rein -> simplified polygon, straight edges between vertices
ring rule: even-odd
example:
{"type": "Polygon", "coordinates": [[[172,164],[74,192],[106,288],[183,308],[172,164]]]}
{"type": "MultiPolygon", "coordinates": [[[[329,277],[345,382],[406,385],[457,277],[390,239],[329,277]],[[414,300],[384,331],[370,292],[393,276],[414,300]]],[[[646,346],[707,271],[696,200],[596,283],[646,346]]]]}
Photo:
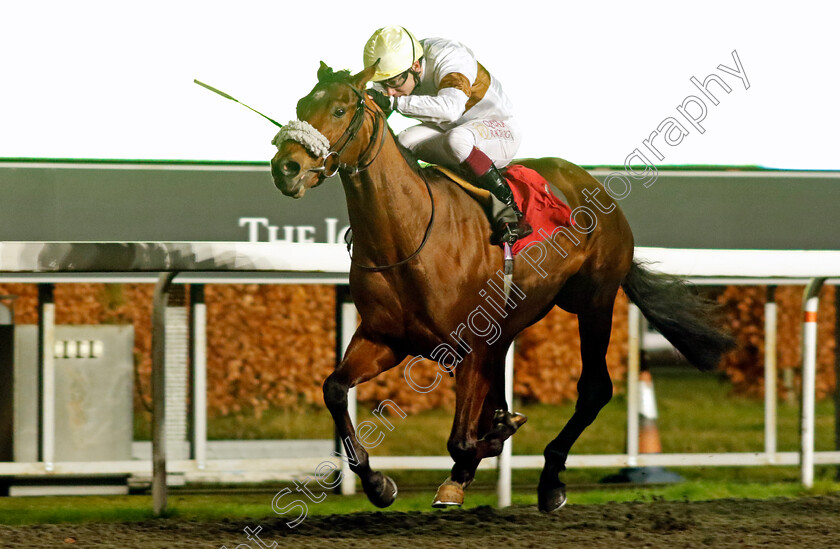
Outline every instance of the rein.
{"type": "MultiPolygon", "coordinates": [[[[435,212],[435,206],[431,188],[425,175],[421,169],[420,174],[425,184],[431,201],[431,213],[429,222],[425,231],[424,236],[418,248],[410,255],[406,258],[397,262],[388,265],[378,266],[369,266],[363,265],[355,261],[350,254],[351,263],[355,266],[361,269],[373,272],[378,272],[403,265],[414,259],[419,254],[426,244],[428,240],[434,222],[435,212]]],[[[350,245],[348,243],[348,254],[350,245]]]]}
{"type": "MultiPolygon", "coordinates": [[[[351,244],[348,244],[348,254],[350,255],[351,263],[358,268],[371,272],[379,272],[400,266],[405,264],[417,257],[427,243],[434,222],[435,212],[435,206],[431,188],[425,175],[421,169],[420,174],[423,180],[430,198],[431,204],[431,215],[422,240],[419,246],[414,252],[404,259],[388,265],[369,266],[356,262],[349,250],[351,244]]],[[[346,172],[349,175],[355,175],[371,166],[384,145],[385,137],[384,135],[386,124],[383,111],[374,111],[374,128],[372,134],[371,142],[366,150],[370,150],[373,146],[379,120],[382,119],[382,135],[379,146],[375,155],[361,168],[357,167],[351,171],[346,172]]],[[[358,96],[359,100],[354,118],[358,113],[368,109],[363,96],[355,87],[350,86],[358,96]]],[[[355,131],[344,145],[345,147],[354,137],[358,130],[355,131]]],[[[351,127],[353,122],[351,119],[351,127]]]]}
{"type": "MultiPolygon", "coordinates": [[[[383,112],[370,109],[366,103],[362,93],[351,84],[351,88],[358,98],[357,108],[347,128],[334,144],[329,147],[320,166],[307,170],[313,172],[321,172],[321,178],[331,177],[340,171],[350,176],[357,175],[371,166],[378,156],[384,146],[387,123],[383,112]],[[370,142],[367,147],[360,155],[356,167],[340,162],[340,157],[346,148],[356,137],[362,126],[367,110],[373,114],[373,128],[370,142]],[[334,156],[335,168],[330,170],[327,165],[334,156]],[[373,150],[378,139],[379,144],[375,151],[373,150]],[[369,160],[363,160],[369,155],[369,160]]],[[[403,265],[416,258],[427,243],[434,222],[435,206],[431,188],[425,175],[421,169],[420,173],[428,192],[431,203],[431,215],[422,240],[418,248],[406,258],[388,265],[369,266],[358,263],[350,254],[351,264],[369,272],[379,272],[403,265]]],[[[283,139],[290,139],[299,142],[312,152],[312,147],[300,136],[285,130],[293,125],[291,123],[279,131],[273,142],[278,145],[283,139]]],[[[307,123],[303,122],[308,128],[303,132],[316,141],[329,143],[325,137],[316,129],[307,123]]],[[[350,251],[350,243],[348,243],[348,254],[350,251]]],[[[294,126],[300,130],[299,125],[294,126]]]]}

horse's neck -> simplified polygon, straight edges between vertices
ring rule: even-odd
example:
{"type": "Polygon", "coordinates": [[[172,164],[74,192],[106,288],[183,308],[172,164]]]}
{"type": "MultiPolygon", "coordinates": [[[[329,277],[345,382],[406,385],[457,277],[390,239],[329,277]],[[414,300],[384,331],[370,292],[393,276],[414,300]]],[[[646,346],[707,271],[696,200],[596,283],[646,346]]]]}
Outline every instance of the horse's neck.
{"type": "Polygon", "coordinates": [[[373,162],[367,169],[354,176],[342,175],[354,240],[355,260],[377,264],[392,263],[405,258],[416,250],[422,240],[431,215],[431,203],[423,178],[409,166],[400,152],[391,133],[387,131],[382,149],[373,162]]]}

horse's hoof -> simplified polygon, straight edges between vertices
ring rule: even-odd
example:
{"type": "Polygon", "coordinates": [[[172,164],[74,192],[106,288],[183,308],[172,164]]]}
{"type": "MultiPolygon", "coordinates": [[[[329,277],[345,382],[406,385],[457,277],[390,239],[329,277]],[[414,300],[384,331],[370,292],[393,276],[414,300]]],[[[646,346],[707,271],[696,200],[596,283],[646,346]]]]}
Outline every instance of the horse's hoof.
{"type": "Polygon", "coordinates": [[[538,506],[540,511],[547,513],[555,511],[563,507],[566,503],[567,499],[565,485],[561,483],[560,486],[546,489],[542,488],[538,488],[538,506]]]}
{"type": "Polygon", "coordinates": [[[514,433],[523,425],[527,422],[527,417],[522,414],[499,409],[495,411],[494,418],[494,426],[497,428],[505,426],[511,429],[514,433]]]}
{"type": "Polygon", "coordinates": [[[464,490],[461,485],[449,479],[438,487],[432,506],[436,508],[444,508],[456,506],[458,507],[462,506],[464,499],[464,490]]]}
{"type": "Polygon", "coordinates": [[[363,485],[365,492],[368,497],[369,501],[379,508],[385,508],[391,505],[396,499],[398,492],[396,483],[389,477],[377,472],[374,476],[374,480],[369,483],[364,483],[363,485]]]}
{"type": "Polygon", "coordinates": [[[511,420],[518,430],[519,428],[527,422],[528,418],[522,414],[516,413],[515,412],[511,414],[511,420]]]}

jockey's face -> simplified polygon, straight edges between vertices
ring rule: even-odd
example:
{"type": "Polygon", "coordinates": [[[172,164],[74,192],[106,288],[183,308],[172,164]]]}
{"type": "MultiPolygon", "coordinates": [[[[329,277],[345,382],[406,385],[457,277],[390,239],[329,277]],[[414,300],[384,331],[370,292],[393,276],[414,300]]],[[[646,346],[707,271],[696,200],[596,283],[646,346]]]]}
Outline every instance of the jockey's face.
{"type": "MultiPolygon", "coordinates": [[[[405,73],[384,81],[380,82],[385,90],[386,95],[398,97],[410,95],[414,90],[417,84],[417,80],[408,69],[405,73]]],[[[415,61],[410,70],[419,73],[421,69],[420,61],[415,61]]]]}

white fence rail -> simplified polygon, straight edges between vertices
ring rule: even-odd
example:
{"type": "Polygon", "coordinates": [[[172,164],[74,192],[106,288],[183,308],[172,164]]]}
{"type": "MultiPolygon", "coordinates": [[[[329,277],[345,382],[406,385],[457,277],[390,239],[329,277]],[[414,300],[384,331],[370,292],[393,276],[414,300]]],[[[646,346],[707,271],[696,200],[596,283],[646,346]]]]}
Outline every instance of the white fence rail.
{"type": "MultiPolygon", "coordinates": [[[[263,472],[309,473],[326,460],[340,467],[344,462],[335,457],[266,459],[216,460],[206,459],[206,392],[203,302],[192,316],[196,358],[194,374],[193,460],[167,461],[162,423],[164,412],[161,308],[165,307],[168,288],[173,279],[180,283],[319,283],[346,284],[350,263],[343,245],[319,244],[256,243],[0,243],[0,281],[49,283],[58,282],[158,282],[155,298],[153,393],[156,427],[154,431],[153,460],[113,462],[55,462],[51,450],[54,419],[49,399],[43,399],[40,424],[40,461],[28,463],[0,462],[0,476],[42,476],[100,474],[152,474],[155,512],[160,513],[166,508],[166,473],[263,472]]],[[[816,364],[816,307],[821,286],[832,277],[840,277],[840,251],[686,250],[636,248],[636,258],[651,262],[654,270],[684,276],[699,284],[807,284],[804,303],[803,342],[802,432],[800,452],[777,452],[775,434],[775,366],[776,304],[769,299],[766,310],[766,374],[767,378],[765,451],[754,453],[640,454],[638,444],[638,389],[640,318],[637,308],[631,305],[628,323],[629,348],[627,454],[569,456],[569,467],[801,465],[803,484],[811,486],[815,464],[840,464],[840,452],[814,452],[814,376],[816,364]]],[[[512,456],[510,441],[499,459],[483,460],[481,468],[499,468],[499,505],[510,504],[510,471],[514,468],[542,468],[543,456],[512,456]]],[[[450,456],[372,456],[372,466],[383,469],[451,469],[450,456]]],[[[49,337],[53,321],[48,305],[41,316],[43,356],[51,357],[49,337]]],[[[345,307],[341,313],[346,329],[340,331],[344,346],[352,334],[354,311],[345,307]]],[[[53,372],[47,359],[39,366],[43,387],[51,387],[53,372]]],[[[506,369],[508,398],[511,402],[513,367],[511,352],[506,369]]],[[[352,493],[353,484],[342,485],[342,493],[352,493]]],[[[344,478],[352,479],[348,469],[344,478]]]]}

